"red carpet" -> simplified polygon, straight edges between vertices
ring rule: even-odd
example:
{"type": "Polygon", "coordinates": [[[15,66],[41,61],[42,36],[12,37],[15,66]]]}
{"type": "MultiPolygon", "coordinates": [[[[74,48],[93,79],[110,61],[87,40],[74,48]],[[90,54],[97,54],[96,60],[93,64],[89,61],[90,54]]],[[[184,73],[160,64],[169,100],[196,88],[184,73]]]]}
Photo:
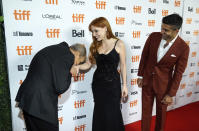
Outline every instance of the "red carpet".
{"type": "MultiPolygon", "coordinates": [[[[199,131],[199,102],[194,102],[196,103],[189,104],[182,107],[178,108],[174,110],[172,110],[167,113],[167,117],[165,131],[199,131]]],[[[125,131],[141,131],[141,122],[139,121],[126,125],[125,128],[126,128],[125,131]]],[[[153,117],[152,122],[151,131],[154,131],[155,123],[155,117],[153,117]]]]}

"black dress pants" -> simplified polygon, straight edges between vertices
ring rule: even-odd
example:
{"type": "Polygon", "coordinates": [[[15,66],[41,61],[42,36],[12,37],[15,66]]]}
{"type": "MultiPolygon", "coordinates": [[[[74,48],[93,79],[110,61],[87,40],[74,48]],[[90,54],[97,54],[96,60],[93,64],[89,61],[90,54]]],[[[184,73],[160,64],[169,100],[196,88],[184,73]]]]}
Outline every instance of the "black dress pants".
{"type": "Polygon", "coordinates": [[[54,125],[44,120],[42,120],[27,113],[28,112],[23,111],[23,113],[25,121],[27,131],[59,131],[59,127],[58,125],[54,125]]]}

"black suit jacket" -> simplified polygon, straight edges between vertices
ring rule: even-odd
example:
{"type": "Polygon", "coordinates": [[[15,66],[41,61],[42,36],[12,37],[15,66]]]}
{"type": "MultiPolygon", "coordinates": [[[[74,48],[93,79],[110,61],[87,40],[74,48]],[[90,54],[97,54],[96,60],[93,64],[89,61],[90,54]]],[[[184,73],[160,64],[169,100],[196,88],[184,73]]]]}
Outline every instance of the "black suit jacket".
{"type": "Polygon", "coordinates": [[[58,95],[59,95],[63,93],[69,88],[71,81],[71,77],[70,70],[74,62],[74,55],[70,52],[68,44],[66,42],[62,42],[62,43],[55,45],[49,46],[39,51],[34,57],[31,62],[28,73],[25,79],[20,87],[16,97],[16,101],[19,102],[19,107],[31,115],[51,123],[54,124],[58,124],[58,95]]]}

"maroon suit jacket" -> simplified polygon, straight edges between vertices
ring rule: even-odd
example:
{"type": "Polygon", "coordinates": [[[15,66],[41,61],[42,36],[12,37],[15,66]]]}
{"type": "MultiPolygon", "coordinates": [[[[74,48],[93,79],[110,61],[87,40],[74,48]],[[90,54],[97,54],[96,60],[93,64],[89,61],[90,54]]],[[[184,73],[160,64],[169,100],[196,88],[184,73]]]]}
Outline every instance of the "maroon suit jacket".
{"type": "Polygon", "coordinates": [[[183,74],[185,70],[187,64],[189,53],[189,46],[178,36],[174,43],[173,44],[168,51],[158,63],[157,60],[157,54],[158,50],[162,37],[161,33],[159,32],[153,32],[148,38],[146,42],[143,50],[139,67],[138,76],[142,76],[143,78],[143,88],[147,87],[147,85],[151,82],[152,82],[154,91],[158,94],[162,95],[167,94],[171,96],[175,96],[177,91],[183,74]],[[171,57],[175,55],[177,57],[171,57]]]}

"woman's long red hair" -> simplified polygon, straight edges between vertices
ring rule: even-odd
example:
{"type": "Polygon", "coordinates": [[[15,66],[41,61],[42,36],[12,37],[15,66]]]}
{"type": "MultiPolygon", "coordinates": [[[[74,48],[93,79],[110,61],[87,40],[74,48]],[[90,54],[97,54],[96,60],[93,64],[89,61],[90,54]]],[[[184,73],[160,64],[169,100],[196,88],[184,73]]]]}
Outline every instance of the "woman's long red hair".
{"type": "MultiPolygon", "coordinates": [[[[89,31],[91,31],[92,33],[91,26],[92,26],[104,28],[105,26],[107,29],[107,34],[106,32],[107,39],[113,38],[117,39],[119,38],[117,38],[113,35],[111,27],[107,19],[103,17],[101,17],[94,19],[89,25],[89,31]]],[[[95,64],[96,63],[95,56],[99,47],[102,45],[102,41],[97,41],[97,39],[93,36],[92,35],[93,41],[91,44],[90,49],[90,53],[91,53],[89,57],[90,62],[93,64],[95,64]]]]}

